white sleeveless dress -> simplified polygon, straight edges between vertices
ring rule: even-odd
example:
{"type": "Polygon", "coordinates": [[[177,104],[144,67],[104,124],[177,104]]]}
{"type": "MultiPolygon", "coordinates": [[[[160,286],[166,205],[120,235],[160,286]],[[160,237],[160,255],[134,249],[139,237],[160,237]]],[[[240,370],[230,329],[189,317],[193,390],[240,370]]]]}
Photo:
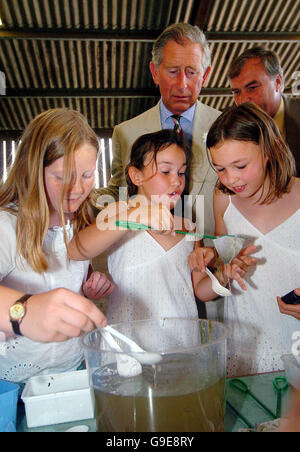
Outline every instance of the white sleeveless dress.
{"type": "Polygon", "coordinates": [[[293,343],[292,336],[295,331],[300,331],[300,322],[294,318],[280,313],[276,298],[300,286],[300,208],[284,222],[266,234],[262,233],[250,223],[232,203],[231,198],[224,216],[224,220],[228,234],[242,234],[248,236],[258,249],[253,255],[257,258],[258,262],[244,277],[248,291],[244,291],[234,282],[232,286],[234,296],[226,297],[224,319],[232,331],[231,337],[228,342],[228,363],[227,368],[228,376],[236,376],[280,370],[284,368],[281,358],[281,354],[289,354],[293,343]]]}
{"type": "MultiPolygon", "coordinates": [[[[43,245],[43,249],[47,253],[49,267],[47,271],[40,274],[34,271],[24,259],[20,258],[22,266],[17,261],[16,225],[17,217],[5,211],[0,211],[0,281],[3,286],[17,289],[22,292],[35,294],[61,287],[67,288],[82,295],[82,284],[86,279],[88,273],[89,261],[69,261],[67,254],[62,227],[56,227],[48,230],[43,245]]],[[[80,338],[73,338],[62,342],[40,343],[21,336],[7,338],[0,330],[0,379],[16,382],[24,382],[32,376],[76,370],[83,359],[83,350],[81,345],[80,338]]],[[[69,222],[66,226],[67,237],[70,241],[73,236],[73,227],[69,222]]]]}
{"type": "Polygon", "coordinates": [[[146,231],[129,231],[123,238],[109,249],[108,268],[116,288],[110,296],[106,315],[109,323],[114,323],[155,318],[172,317],[198,317],[191,277],[191,272],[188,265],[188,256],[193,249],[194,241],[190,241],[191,236],[186,236],[172,248],[167,251],[146,231]]]}

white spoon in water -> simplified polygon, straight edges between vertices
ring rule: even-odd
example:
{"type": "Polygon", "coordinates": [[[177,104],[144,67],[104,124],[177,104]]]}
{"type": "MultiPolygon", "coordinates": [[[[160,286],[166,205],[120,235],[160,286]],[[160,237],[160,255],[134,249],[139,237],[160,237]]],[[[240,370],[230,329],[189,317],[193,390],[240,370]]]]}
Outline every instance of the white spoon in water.
{"type": "Polygon", "coordinates": [[[141,348],[137,343],[130,339],[126,336],[110,326],[107,326],[101,329],[117,337],[124,342],[129,345],[130,349],[130,354],[136,358],[140,363],[145,364],[152,365],[157,363],[162,360],[162,356],[158,353],[148,352],[141,348]]]}
{"type": "Polygon", "coordinates": [[[207,274],[210,278],[212,282],[212,288],[215,293],[221,296],[231,296],[232,294],[230,290],[220,284],[219,280],[215,277],[213,273],[207,268],[206,267],[206,272],[207,274]]]}
{"type": "Polygon", "coordinates": [[[134,358],[124,353],[118,344],[114,339],[110,333],[104,328],[101,329],[105,332],[102,331],[102,335],[109,346],[113,351],[117,352],[116,357],[118,374],[123,377],[127,378],[136,376],[142,373],[142,367],[140,363],[134,358]]]}

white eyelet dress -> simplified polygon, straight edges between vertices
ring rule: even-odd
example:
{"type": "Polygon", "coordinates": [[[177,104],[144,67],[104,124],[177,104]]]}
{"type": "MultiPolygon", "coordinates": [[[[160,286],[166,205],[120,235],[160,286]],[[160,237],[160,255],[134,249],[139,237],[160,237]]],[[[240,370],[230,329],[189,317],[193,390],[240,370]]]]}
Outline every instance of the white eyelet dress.
{"type": "MultiPolygon", "coordinates": [[[[166,317],[185,318],[198,318],[197,310],[188,261],[188,256],[193,249],[194,243],[189,236],[185,237],[173,247],[167,251],[146,231],[129,231],[123,238],[109,249],[108,268],[116,287],[110,296],[106,315],[109,323],[111,324],[141,320],[155,319],[160,321],[166,317]]],[[[153,338],[153,331],[147,329],[145,325],[139,335],[139,342],[146,350],[157,350],[164,346],[162,342],[169,340],[173,343],[176,339],[182,344],[189,345],[193,339],[189,331],[181,331],[180,323],[175,331],[169,332],[170,338],[166,339],[167,335],[156,334],[153,338]]]]}
{"type": "Polygon", "coordinates": [[[300,208],[284,222],[266,234],[262,233],[249,222],[233,204],[230,197],[230,202],[224,216],[224,220],[228,234],[242,234],[248,236],[257,247],[257,251],[253,254],[258,260],[257,265],[250,270],[245,276],[247,291],[243,291],[235,281],[232,285],[233,289],[233,295],[225,299],[225,321],[231,329],[232,334],[228,342],[228,359],[227,366],[228,376],[236,376],[280,370],[285,369],[280,355],[292,353],[293,333],[300,330],[300,322],[294,318],[280,313],[276,298],[300,286],[300,208]]]}
{"type": "Polygon", "coordinates": [[[114,323],[154,318],[171,317],[197,317],[197,309],[192,285],[191,274],[188,264],[188,257],[195,243],[186,236],[167,252],[147,231],[140,231],[136,232],[130,231],[117,243],[109,249],[108,268],[113,280],[117,287],[110,296],[107,313],[107,318],[110,323],[114,323]]]}
{"type": "MultiPolygon", "coordinates": [[[[81,293],[81,287],[87,276],[89,261],[70,261],[67,256],[63,235],[63,228],[55,227],[48,231],[42,248],[48,253],[49,265],[48,271],[41,274],[34,272],[24,259],[21,259],[23,269],[16,258],[16,223],[17,217],[3,210],[0,214],[0,275],[1,285],[19,290],[25,293],[35,294],[61,287],[68,288],[74,292],[81,293]]],[[[22,336],[9,338],[4,342],[0,342],[0,379],[18,382],[25,382],[30,376],[76,370],[82,361],[83,355],[78,337],[63,342],[51,343],[39,343],[22,336]]],[[[66,228],[68,239],[73,236],[73,227],[67,223],[66,228]]]]}

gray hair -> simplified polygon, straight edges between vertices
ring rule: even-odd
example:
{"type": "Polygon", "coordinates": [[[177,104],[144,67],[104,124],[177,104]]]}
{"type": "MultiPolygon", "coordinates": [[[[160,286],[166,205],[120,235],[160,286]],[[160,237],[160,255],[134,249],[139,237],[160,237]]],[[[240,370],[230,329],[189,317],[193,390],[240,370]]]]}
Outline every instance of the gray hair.
{"type": "Polygon", "coordinates": [[[165,46],[168,41],[172,40],[176,42],[181,45],[185,45],[188,39],[191,43],[196,43],[201,45],[203,52],[202,64],[204,72],[211,64],[211,54],[208,42],[203,32],[196,26],[186,23],[175,23],[166,28],[157,38],[153,45],[152,52],[152,60],[155,65],[158,66],[160,65],[163,57],[163,50],[165,46]]]}
{"type": "Polygon", "coordinates": [[[271,79],[273,79],[280,75],[282,79],[282,91],[284,88],[284,79],[283,70],[280,63],[279,59],[277,55],[274,51],[257,46],[246,50],[243,53],[233,60],[229,68],[228,75],[229,80],[239,76],[244,66],[249,59],[255,58],[259,58],[264,67],[265,71],[271,79]]]}

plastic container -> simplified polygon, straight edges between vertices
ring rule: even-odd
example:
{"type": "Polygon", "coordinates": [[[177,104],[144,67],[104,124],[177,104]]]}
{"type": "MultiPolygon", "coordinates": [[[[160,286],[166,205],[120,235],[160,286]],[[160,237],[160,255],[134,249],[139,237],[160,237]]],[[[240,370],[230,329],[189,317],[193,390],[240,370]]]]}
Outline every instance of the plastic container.
{"type": "Polygon", "coordinates": [[[287,381],[295,388],[300,389],[300,365],[297,360],[293,354],[285,354],[287,355],[282,355],[281,358],[284,364],[285,368],[285,372],[287,381]]]}
{"type": "Polygon", "coordinates": [[[4,380],[0,380],[0,432],[16,432],[16,427],[17,405],[18,397],[19,385],[4,380]]]}
{"type": "Polygon", "coordinates": [[[89,385],[88,375],[86,370],[79,371],[39,376],[30,378],[26,384],[21,397],[24,402],[25,406],[27,425],[29,428],[75,421],[94,418],[94,398],[93,391],[89,385]]]}
{"type": "MultiPolygon", "coordinates": [[[[97,427],[99,432],[195,432],[224,431],[226,364],[226,341],[229,331],[223,324],[209,320],[164,318],[150,321],[135,321],[112,326],[134,341],[146,351],[160,354],[162,359],[154,364],[145,363],[141,356],[142,372],[136,375],[127,377],[118,372],[118,364],[125,355],[130,355],[130,350],[125,343],[115,338],[123,352],[113,352],[105,341],[100,328],[83,337],[82,341],[91,383],[94,387],[97,413],[97,427]]],[[[134,353],[134,358],[138,360],[141,353],[134,353]]]]}

